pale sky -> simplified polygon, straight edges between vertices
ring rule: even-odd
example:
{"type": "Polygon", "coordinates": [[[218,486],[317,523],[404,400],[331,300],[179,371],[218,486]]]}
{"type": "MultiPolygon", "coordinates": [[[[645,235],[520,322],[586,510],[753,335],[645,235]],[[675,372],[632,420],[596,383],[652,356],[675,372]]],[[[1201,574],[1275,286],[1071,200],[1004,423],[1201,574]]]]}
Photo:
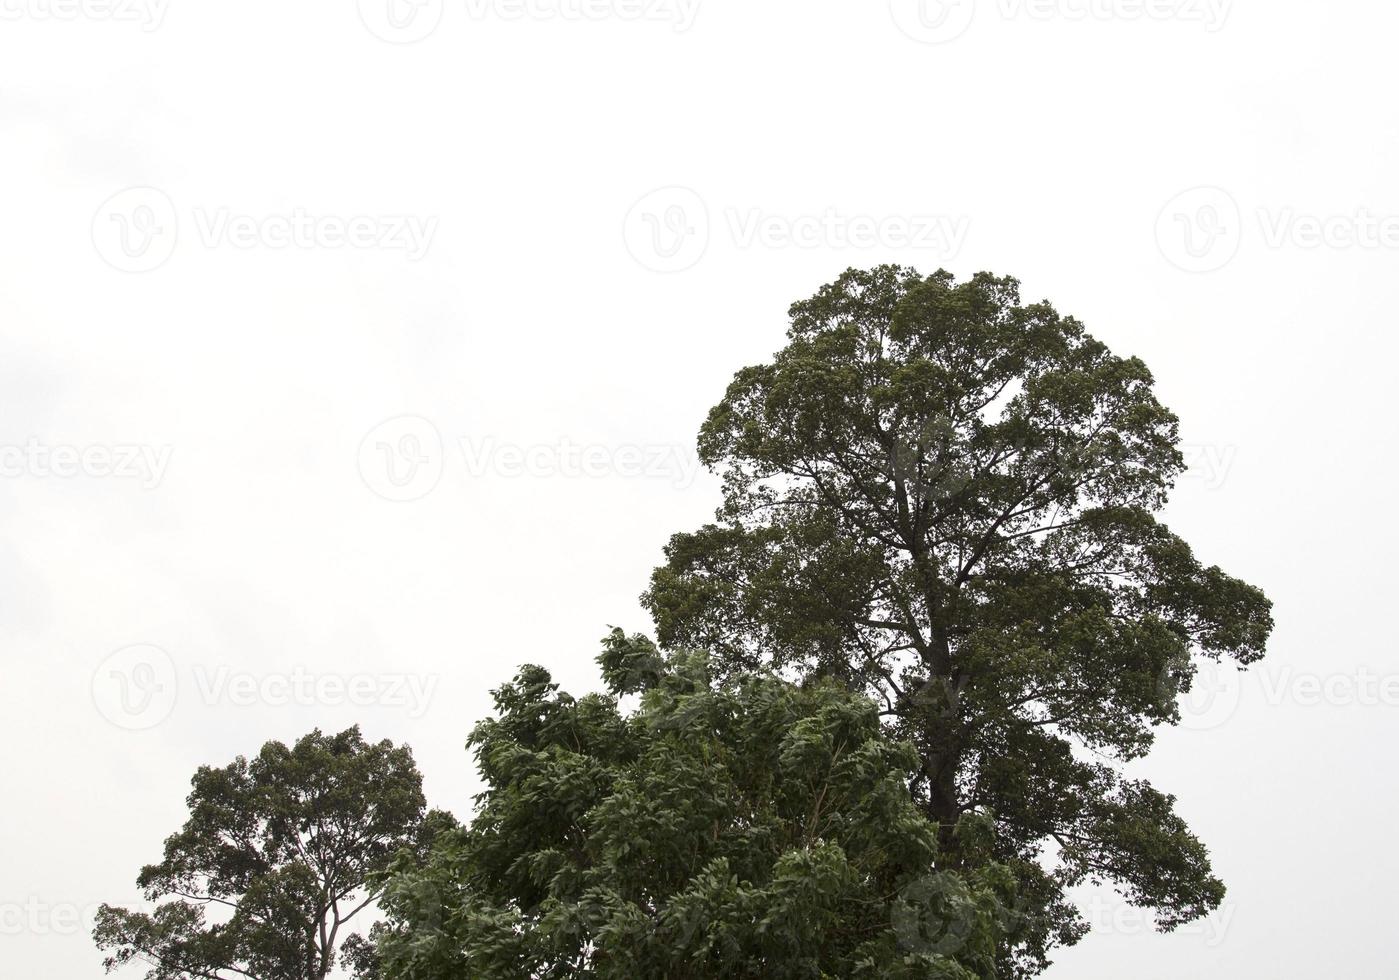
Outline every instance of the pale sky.
{"type": "Polygon", "coordinates": [[[1146,359],[1194,462],[1166,516],[1202,558],[1263,587],[1277,606],[1270,655],[1246,675],[1207,673],[1187,716],[1134,771],[1173,794],[1231,890],[1213,920],[1164,937],[1106,892],[1081,895],[1096,933],[1058,957],[1049,980],[1389,977],[1399,857],[1390,843],[1398,799],[1390,750],[1399,727],[1399,670],[1391,632],[1395,266],[1399,264],[1399,124],[1391,66],[1399,12],[1375,2],[1180,0],[983,0],[958,3],[689,0],[398,0],[197,4],[182,0],[0,0],[0,651],[0,774],[11,801],[0,813],[0,973],[7,977],[96,980],[103,971],[87,929],[96,904],[135,900],[134,876],[182,821],[190,773],[320,725],[412,744],[432,803],[466,817],[478,784],[463,739],[520,662],[541,662],[576,694],[599,686],[593,656],[608,625],[650,629],[637,600],[669,534],[703,523],[719,500],[716,480],[695,470],[694,433],[734,372],[782,346],[786,308],[850,266],[891,262],[1020,276],[1025,300],[1048,299],[1122,354],[1146,359]]]}

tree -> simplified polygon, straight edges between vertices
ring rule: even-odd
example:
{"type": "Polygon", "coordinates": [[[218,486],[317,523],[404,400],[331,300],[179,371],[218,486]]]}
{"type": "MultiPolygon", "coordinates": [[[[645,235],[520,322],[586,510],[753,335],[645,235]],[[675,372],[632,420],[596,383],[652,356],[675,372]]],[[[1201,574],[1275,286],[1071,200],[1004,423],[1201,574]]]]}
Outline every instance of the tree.
{"type": "MultiPolygon", "coordinates": [[[[377,954],[360,975],[398,980],[456,980],[708,978],[916,978],[964,980],[991,976],[998,940],[1013,924],[1008,909],[1014,882],[1006,870],[988,862],[967,875],[940,868],[936,827],[916,809],[906,786],[914,751],[884,736],[874,702],[829,680],[802,688],[769,675],[743,675],[715,686],[704,654],[662,655],[648,640],[612,631],[600,660],[610,694],[570,698],[541,667],[527,667],[494,694],[499,716],[479,723],[470,737],[487,788],[471,828],[440,837],[427,862],[401,859],[384,899],[389,922],[376,929],[377,954]],[[639,706],[624,714],[617,699],[639,693],[639,706]]],[[[974,815],[966,815],[953,834],[966,850],[986,849],[988,827],[974,815]]]]}
{"type": "Polygon", "coordinates": [[[1173,799],[1143,781],[1124,779],[1115,764],[1147,753],[1158,725],[1178,722],[1177,696],[1188,690],[1199,656],[1256,661],[1271,629],[1270,603],[1259,590],[1202,562],[1155,517],[1182,466],[1176,419],[1156,398],[1144,363],[1115,355],[1047,303],[1021,304],[1016,280],[982,273],[959,285],[951,275],[886,266],[847,273],[792,309],[788,343],[769,363],[741,369],[700,430],[700,458],[724,478],[724,499],[713,524],[672,537],[645,596],[663,646],[710,648],[721,670],[749,670],[765,665],[802,677],[831,676],[878,697],[894,733],[918,746],[917,800],[948,836],[967,812],[995,814],[999,857],[1013,867],[1038,925],[1013,951],[1017,970],[1036,973],[1053,944],[1074,942],[1085,926],[1064,900],[1063,888],[1087,879],[1112,881],[1134,904],[1154,908],[1165,929],[1208,913],[1224,894],[1202,845],[1173,811],[1173,799]]]}
{"type": "Polygon", "coordinates": [[[93,936],[100,949],[111,951],[104,963],[109,971],[132,962],[148,964],[147,980],[219,980],[236,976],[254,980],[323,980],[332,971],[345,926],[378,897],[380,889],[370,881],[402,849],[420,849],[433,832],[454,823],[445,813],[426,814],[420,776],[408,747],[366,743],[356,727],[328,737],[316,729],[290,747],[271,740],[251,762],[242,756],[224,768],[201,767],[192,778],[188,822],[165,842],[163,861],[144,867],[136,881],[155,910],[148,913],[101,905],[93,936]]]}

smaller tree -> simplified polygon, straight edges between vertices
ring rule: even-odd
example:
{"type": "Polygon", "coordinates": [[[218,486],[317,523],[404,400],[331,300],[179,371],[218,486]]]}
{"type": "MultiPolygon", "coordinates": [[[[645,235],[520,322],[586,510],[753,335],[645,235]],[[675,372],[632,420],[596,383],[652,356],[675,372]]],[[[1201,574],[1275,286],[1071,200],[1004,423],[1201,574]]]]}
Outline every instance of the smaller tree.
{"type": "Polygon", "coordinates": [[[149,913],[101,905],[93,934],[99,948],[110,953],[104,962],[108,971],[135,961],[149,965],[146,980],[232,980],[324,980],[333,968],[346,926],[382,893],[373,880],[401,850],[423,850],[432,833],[455,822],[441,812],[426,813],[420,777],[409,748],[386,741],[367,744],[356,727],[332,736],[314,730],[290,747],[271,740],[251,762],[242,756],[224,768],[201,767],[194,775],[188,802],[190,816],[182,830],[166,839],[162,862],[144,867],[136,881],[155,910],[149,913]]]}
{"type": "MultiPolygon", "coordinates": [[[[518,980],[526,977],[601,980],[712,978],[936,978],[962,980],[993,976],[997,944],[1012,926],[1013,877],[994,863],[955,873],[939,866],[937,828],[914,804],[907,785],[917,761],[913,748],[884,736],[874,702],[831,681],[801,687],[770,675],[750,674],[714,683],[706,656],[690,652],[663,656],[650,641],[613,630],[599,659],[610,694],[570,698],[541,667],[528,666],[494,694],[499,716],[479,723],[470,738],[487,786],[471,828],[440,836],[426,863],[401,859],[382,904],[390,919],[376,929],[376,956],[364,960],[362,975],[401,980],[518,980]],[[640,693],[638,709],[622,714],[617,699],[640,693]]],[[[958,843],[968,852],[989,851],[989,822],[968,815],[957,830],[958,843]]]]}

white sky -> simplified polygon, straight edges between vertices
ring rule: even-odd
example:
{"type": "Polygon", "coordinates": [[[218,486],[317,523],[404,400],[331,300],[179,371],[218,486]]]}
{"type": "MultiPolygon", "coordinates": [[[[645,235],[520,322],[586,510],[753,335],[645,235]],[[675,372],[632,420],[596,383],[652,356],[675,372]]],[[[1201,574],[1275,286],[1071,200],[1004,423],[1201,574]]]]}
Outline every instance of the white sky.
{"type": "Polygon", "coordinates": [[[1267,589],[1278,619],[1269,659],[1241,680],[1230,673],[1138,770],[1175,795],[1230,887],[1226,910],[1207,926],[1159,937],[1113,900],[1083,896],[1100,932],[1061,955],[1049,978],[1288,978],[1389,976],[1396,905],[1391,744],[1399,711],[1399,671],[1386,618],[1392,587],[1394,269],[1399,257],[1399,149],[1391,51],[1399,14],[1381,3],[1179,0],[990,0],[940,11],[915,2],[539,0],[519,17],[509,0],[437,0],[391,12],[386,1],[216,4],[107,0],[0,0],[0,651],[0,775],[11,803],[0,812],[0,971],[7,977],[99,978],[102,966],[82,924],[98,902],[134,900],[134,875],[179,823],[192,770],[322,726],[412,743],[432,802],[466,816],[477,781],[462,740],[519,662],[542,662],[576,693],[598,685],[592,658],[608,625],[650,629],[636,599],[669,533],[702,523],[718,501],[715,481],[692,475],[694,431],[735,371],[781,346],[787,306],[850,266],[890,262],[1019,275],[1028,301],[1047,297],[1119,352],[1146,359],[1198,462],[1167,515],[1202,557],[1267,589]],[[336,682],[382,702],[356,707],[336,682]],[[320,678],[310,697],[278,683],[320,678]]]}

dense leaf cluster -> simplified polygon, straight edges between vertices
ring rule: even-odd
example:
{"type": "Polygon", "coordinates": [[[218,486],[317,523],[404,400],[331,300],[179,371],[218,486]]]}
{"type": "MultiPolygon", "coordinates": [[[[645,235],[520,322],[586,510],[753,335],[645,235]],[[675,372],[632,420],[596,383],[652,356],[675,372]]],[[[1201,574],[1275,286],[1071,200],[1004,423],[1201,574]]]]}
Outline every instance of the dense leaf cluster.
{"type": "MultiPolygon", "coordinates": [[[[384,899],[392,923],[377,933],[382,975],[398,980],[557,978],[611,980],[646,978],[975,978],[992,976],[998,942],[1012,928],[1013,880],[992,862],[964,875],[940,867],[937,828],[915,807],[906,785],[914,750],[885,737],[873,702],[829,681],[802,687],[771,676],[749,675],[716,686],[705,655],[662,655],[645,638],[609,635],[601,661],[610,693],[576,699],[559,691],[543,668],[527,667],[495,694],[498,716],[478,724],[471,738],[487,788],[471,828],[441,838],[427,862],[403,861],[384,899]],[[639,693],[639,707],[624,713],[618,698],[639,693]]],[[[986,826],[969,816],[958,831],[968,849],[986,849],[986,826]]]]}

